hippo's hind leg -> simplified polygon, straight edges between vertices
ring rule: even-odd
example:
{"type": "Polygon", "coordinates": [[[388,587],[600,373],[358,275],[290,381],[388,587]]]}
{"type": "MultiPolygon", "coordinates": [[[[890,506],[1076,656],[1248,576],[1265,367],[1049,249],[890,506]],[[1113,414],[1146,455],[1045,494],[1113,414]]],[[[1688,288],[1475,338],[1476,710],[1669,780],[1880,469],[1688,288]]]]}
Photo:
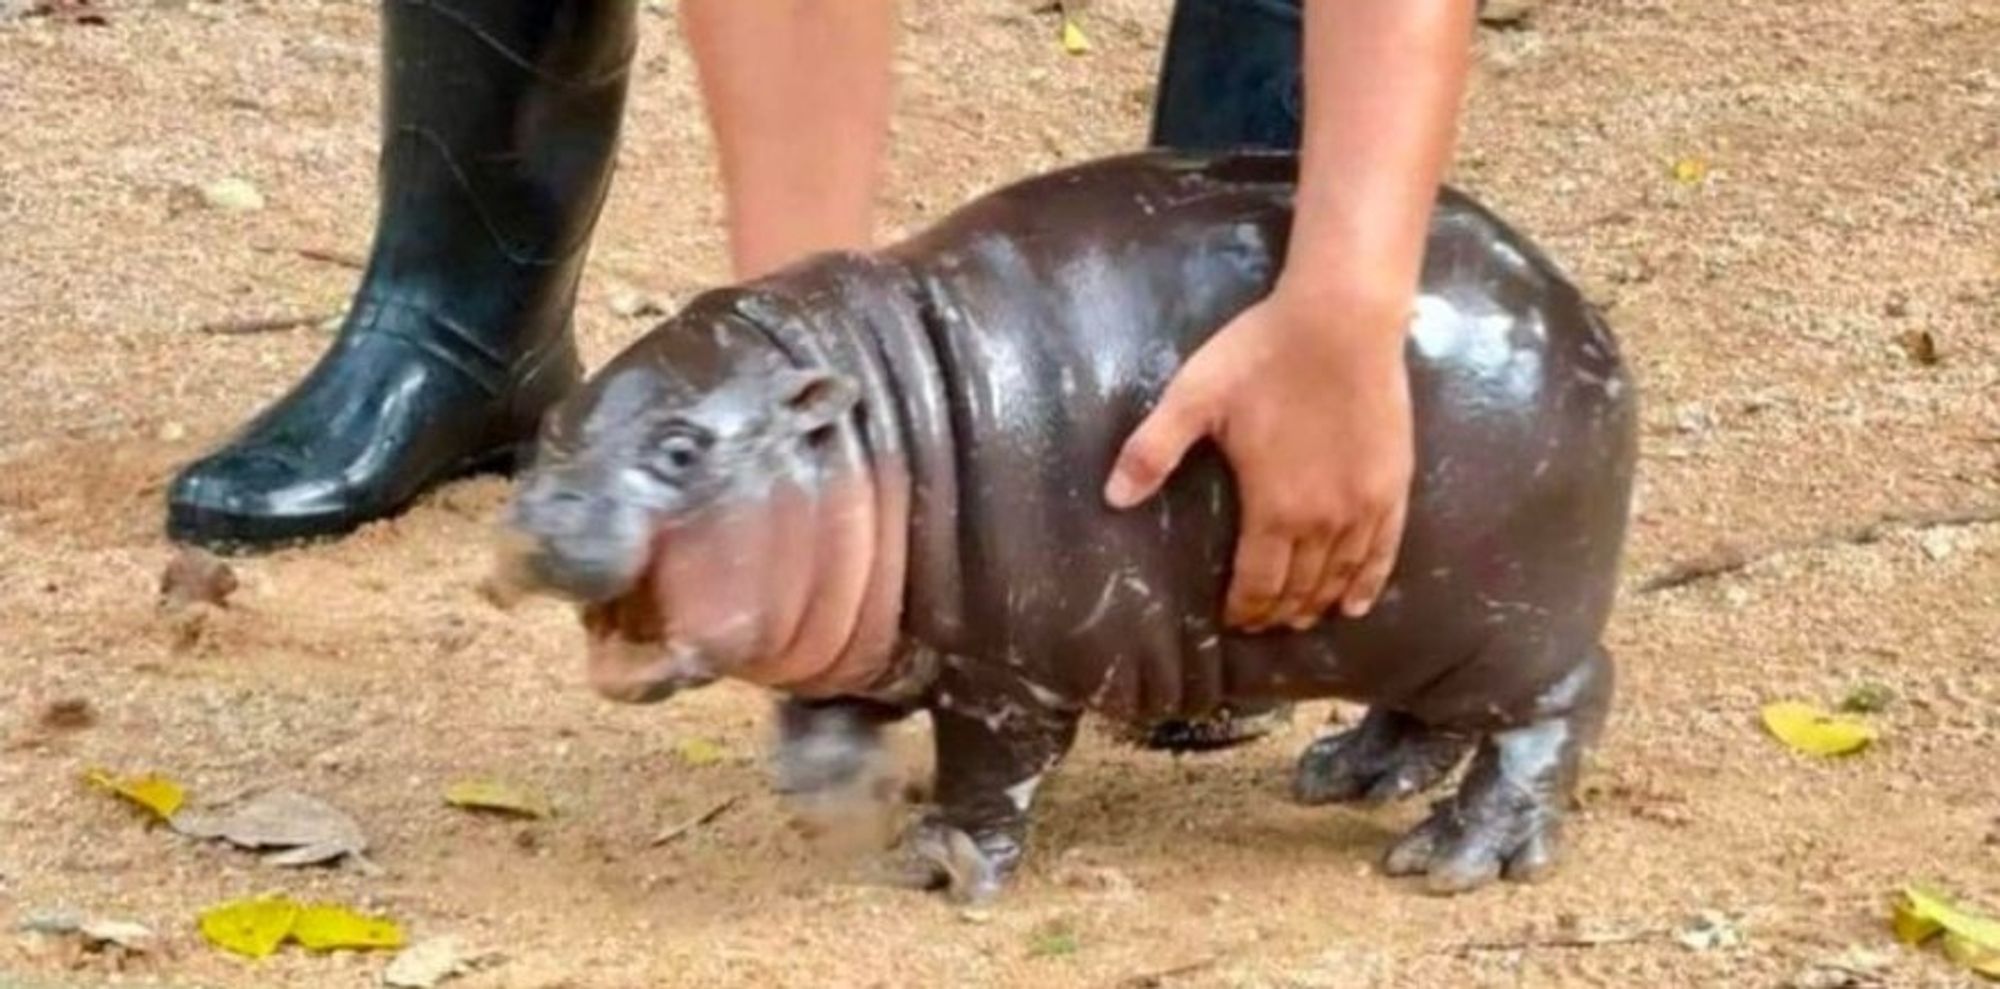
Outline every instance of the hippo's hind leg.
{"type": "Polygon", "coordinates": [[[1592,646],[1590,654],[1545,696],[1532,721],[1484,736],[1458,792],[1434,805],[1432,813],[1388,852],[1383,866],[1390,875],[1425,875],[1427,888],[1436,893],[1457,893],[1480,887],[1503,875],[1510,880],[1529,881],[1541,877],[1555,862],[1564,807],[1573,792],[1582,755],[1594,743],[1609,710],[1613,675],[1608,657],[1600,646],[1592,646]]]}
{"type": "Polygon", "coordinates": [[[930,888],[946,887],[954,899],[980,903],[998,894],[1023,857],[1032,799],[1043,778],[1066,754],[1076,738],[1081,710],[1051,703],[1016,684],[966,684],[947,674],[930,705],[936,753],[935,808],[918,823],[906,840],[911,882],[930,888]]]}
{"type": "Polygon", "coordinates": [[[1293,782],[1293,798],[1306,805],[1345,802],[1377,804],[1408,797],[1438,785],[1461,763],[1474,744],[1476,735],[1427,725],[1408,713],[1373,706],[1356,727],[1314,741],[1299,758],[1293,782]]]}

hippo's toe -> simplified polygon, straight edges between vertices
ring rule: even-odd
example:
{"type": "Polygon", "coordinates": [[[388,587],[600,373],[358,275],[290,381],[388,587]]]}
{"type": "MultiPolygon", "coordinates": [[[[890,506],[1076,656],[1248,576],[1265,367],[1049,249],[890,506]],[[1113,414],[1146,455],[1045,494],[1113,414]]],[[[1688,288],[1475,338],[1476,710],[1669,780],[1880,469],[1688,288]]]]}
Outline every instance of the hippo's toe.
{"type": "Polygon", "coordinates": [[[1347,802],[1378,804],[1414,795],[1441,783],[1463,759],[1473,744],[1468,736],[1427,726],[1406,714],[1374,707],[1355,728],[1314,741],[1299,758],[1293,782],[1293,798],[1304,804],[1347,802]]]}
{"type": "Polygon", "coordinates": [[[1556,862],[1562,813],[1573,750],[1559,743],[1567,726],[1558,720],[1501,733],[1483,742],[1457,794],[1433,804],[1433,813],[1391,848],[1382,865],[1390,875],[1424,875],[1426,888],[1433,893],[1453,894],[1476,889],[1504,876],[1513,881],[1533,881],[1546,875],[1556,862]]]}
{"type": "Polygon", "coordinates": [[[987,903],[998,896],[1021,858],[1021,845],[1012,835],[996,831],[977,838],[936,818],[926,818],[918,823],[904,839],[896,880],[919,889],[943,889],[956,903],[973,904],[987,903]]]}

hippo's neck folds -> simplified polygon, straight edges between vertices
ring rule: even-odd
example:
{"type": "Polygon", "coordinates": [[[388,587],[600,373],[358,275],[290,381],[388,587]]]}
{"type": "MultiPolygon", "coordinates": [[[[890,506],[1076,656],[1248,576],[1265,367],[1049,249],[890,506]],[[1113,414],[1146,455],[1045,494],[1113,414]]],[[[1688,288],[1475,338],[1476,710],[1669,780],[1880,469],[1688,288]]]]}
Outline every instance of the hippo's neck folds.
{"type": "Polygon", "coordinates": [[[856,414],[821,451],[814,537],[797,550],[809,555],[815,588],[859,589],[810,595],[790,640],[777,654],[739,671],[741,678],[803,696],[907,695],[929,667],[914,650],[897,647],[912,622],[929,642],[949,633],[956,609],[956,503],[950,420],[938,362],[924,325],[915,282],[898,264],[857,254],[826,254],[746,288],[735,305],[796,366],[828,369],[851,378],[862,390],[856,414]]]}

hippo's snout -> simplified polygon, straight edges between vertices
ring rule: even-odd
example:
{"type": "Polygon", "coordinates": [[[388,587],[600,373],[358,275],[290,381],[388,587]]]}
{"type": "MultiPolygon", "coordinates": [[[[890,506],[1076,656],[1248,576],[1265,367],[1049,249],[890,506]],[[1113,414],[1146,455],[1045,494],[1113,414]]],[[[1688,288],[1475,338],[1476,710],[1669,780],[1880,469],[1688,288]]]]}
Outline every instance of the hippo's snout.
{"type": "Polygon", "coordinates": [[[500,571],[508,582],[522,589],[553,594],[583,604],[601,603],[621,596],[638,582],[646,565],[650,540],[645,513],[612,497],[591,493],[588,487],[556,472],[541,472],[524,481],[506,516],[500,571]]]}
{"type": "Polygon", "coordinates": [[[651,704],[666,700],[677,693],[712,683],[717,678],[697,652],[681,643],[637,642],[612,635],[598,638],[593,642],[586,676],[592,689],[605,699],[628,704],[651,704]]]}

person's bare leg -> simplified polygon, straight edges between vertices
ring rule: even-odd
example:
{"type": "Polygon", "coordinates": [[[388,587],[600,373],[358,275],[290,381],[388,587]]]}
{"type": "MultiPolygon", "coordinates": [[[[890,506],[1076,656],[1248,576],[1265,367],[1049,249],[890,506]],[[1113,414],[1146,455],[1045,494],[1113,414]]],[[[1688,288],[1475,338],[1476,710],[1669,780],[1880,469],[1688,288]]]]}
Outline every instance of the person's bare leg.
{"type": "Polygon", "coordinates": [[[718,148],[726,198],[732,263],[738,279],[754,278],[820,250],[868,248],[873,238],[873,209],[888,133],[897,14],[897,0],[684,0],[683,23],[696,62],[708,117],[718,148]]]}

